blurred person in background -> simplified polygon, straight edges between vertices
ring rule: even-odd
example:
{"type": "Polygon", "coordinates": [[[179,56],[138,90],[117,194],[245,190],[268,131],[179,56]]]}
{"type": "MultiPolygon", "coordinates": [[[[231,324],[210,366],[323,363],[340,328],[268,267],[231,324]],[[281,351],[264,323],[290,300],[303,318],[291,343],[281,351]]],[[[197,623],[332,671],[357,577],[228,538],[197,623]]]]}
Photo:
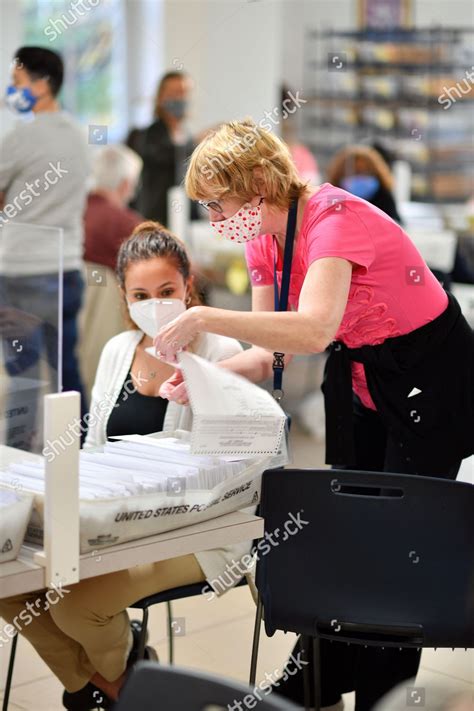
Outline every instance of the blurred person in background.
{"type": "Polygon", "coordinates": [[[92,166],[93,188],[88,196],[84,218],[85,234],[85,246],[84,257],[88,276],[83,309],[80,316],[79,358],[86,394],[90,394],[102,349],[107,341],[123,330],[124,323],[121,300],[114,271],[120,245],[143,219],[141,215],[127,206],[135,194],[143,163],[141,158],[128,147],[120,145],[110,145],[98,151],[92,166]]]}
{"type": "Polygon", "coordinates": [[[361,145],[354,145],[343,148],[334,155],[327,169],[327,179],[332,185],[340,187],[357,196],[366,200],[384,212],[397,222],[401,223],[393,194],[394,180],[389,166],[378,150],[369,146],[361,145]]]}
{"type": "Polygon", "coordinates": [[[111,145],[100,151],[92,165],[93,188],[88,195],[84,219],[85,235],[85,245],[84,260],[114,269],[119,248],[124,239],[129,237],[136,225],[143,221],[142,215],[126,206],[134,197],[143,162],[136,152],[125,146],[111,145]]]}
{"type": "Polygon", "coordinates": [[[194,144],[185,127],[185,121],[190,102],[191,86],[191,79],[184,72],[172,71],[165,74],[159,82],[155,104],[153,122],[149,127],[142,129],[132,129],[127,139],[127,145],[139,154],[143,161],[143,166],[137,198],[131,205],[148,219],[156,220],[165,225],[169,223],[167,200],[168,190],[182,182],[185,172],[185,162],[193,152],[194,144]]]}
{"type": "MultiPolygon", "coordinates": [[[[349,146],[339,151],[333,158],[328,167],[327,174],[330,183],[366,200],[383,211],[400,224],[404,224],[398,212],[393,193],[394,179],[387,161],[390,155],[384,148],[376,143],[374,147],[362,145],[349,146]]],[[[431,268],[431,270],[444,287],[449,290],[453,282],[474,284],[474,273],[458,245],[456,249],[454,265],[452,271],[448,273],[431,268]]]]}
{"type": "Polygon", "coordinates": [[[6,364],[8,373],[15,376],[28,370],[29,377],[36,377],[42,352],[47,350],[50,369],[57,370],[58,270],[59,247],[56,230],[47,231],[46,227],[63,229],[62,389],[77,390],[82,394],[82,412],[86,410],[76,354],[77,332],[77,318],[83,294],[82,266],[83,236],[82,220],[86,195],[86,181],[89,170],[86,138],[82,129],[69,115],[62,111],[57,97],[63,82],[64,67],[61,57],[53,51],[39,47],[27,46],[19,49],[14,56],[11,81],[6,93],[6,102],[19,116],[28,115],[31,120],[18,122],[2,141],[0,148],[0,222],[5,237],[0,243],[0,302],[41,318],[41,325],[6,364]],[[8,231],[16,237],[8,239],[8,231]]]}

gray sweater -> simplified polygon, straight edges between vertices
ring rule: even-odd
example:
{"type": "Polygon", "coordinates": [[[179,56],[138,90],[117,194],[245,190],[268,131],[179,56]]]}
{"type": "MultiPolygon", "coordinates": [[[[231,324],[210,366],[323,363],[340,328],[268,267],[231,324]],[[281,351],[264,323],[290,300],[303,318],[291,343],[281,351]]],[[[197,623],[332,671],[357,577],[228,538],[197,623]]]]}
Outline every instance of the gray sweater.
{"type": "Polygon", "coordinates": [[[63,229],[63,266],[65,271],[80,269],[82,265],[83,241],[83,214],[86,196],[86,182],[89,172],[88,145],[84,129],[65,113],[61,111],[35,114],[32,121],[19,123],[5,137],[0,146],[0,192],[5,192],[5,204],[0,215],[0,273],[15,276],[57,272],[59,257],[59,228],[63,229]]]}

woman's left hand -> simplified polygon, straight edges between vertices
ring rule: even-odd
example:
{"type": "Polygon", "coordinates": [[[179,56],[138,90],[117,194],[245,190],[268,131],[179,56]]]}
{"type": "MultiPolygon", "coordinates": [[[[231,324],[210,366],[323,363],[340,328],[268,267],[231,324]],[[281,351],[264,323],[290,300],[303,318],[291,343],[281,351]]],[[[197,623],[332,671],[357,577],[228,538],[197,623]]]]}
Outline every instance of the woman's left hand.
{"type": "Polygon", "coordinates": [[[177,363],[176,354],[184,349],[198,334],[202,329],[202,319],[200,313],[202,307],[196,306],[189,309],[181,315],[161,328],[153,343],[156,349],[158,357],[169,363],[177,363]]]}
{"type": "Polygon", "coordinates": [[[176,370],[175,373],[162,384],[159,391],[160,396],[165,399],[176,402],[180,405],[189,405],[189,400],[183,376],[182,370],[176,370]]]}

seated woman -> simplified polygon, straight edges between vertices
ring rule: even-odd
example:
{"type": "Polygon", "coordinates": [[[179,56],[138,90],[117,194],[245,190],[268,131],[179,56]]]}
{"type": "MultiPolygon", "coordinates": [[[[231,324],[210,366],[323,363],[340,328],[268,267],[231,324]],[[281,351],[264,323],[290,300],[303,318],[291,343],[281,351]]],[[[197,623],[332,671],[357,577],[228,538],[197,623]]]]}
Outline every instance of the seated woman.
{"type": "MultiPolygon", "coordinates": [[[[143,597],[182,585],[219,579],[233,560],[238,560],[250,550],[251,542],[190,555],[184,556],[88,579],[61,591],[61,598],[53,605],[48,605],[44,590],[0,600],[0,615],[10,624],[32,602],[36,607],[30,623],[23,626],[22,632],[66,688],[63,697],[64,708],[80,710],[106,707],[119,696],[134,641],[126,608],[143,597]]],[[[122,293],[135,326],[111,339],[106,345],[102,353],[92,394],[91,412],[100,403],[109,403],[101,422],[89,430],[85,446],[103,445],[108,437],[130,433],[146,434],[162,430],[189,429],[191,424],[191,409],[176,402],[169,402],[159,396],[160,387],[175,370],[146,352],[160,326],[155,320],[153,307],[157,299],[172,300],[172,318],[187,307],[201,303],[193,283],[188,255],[183,244],[158,223],[144,222],[136,227],[131,237],[122,244],[118,257],[117,274],[122,293]]],[[[190,350],[214,362],[228,358],[243,350],[235,339],[204,333],[193,340],[190,350]]]]}

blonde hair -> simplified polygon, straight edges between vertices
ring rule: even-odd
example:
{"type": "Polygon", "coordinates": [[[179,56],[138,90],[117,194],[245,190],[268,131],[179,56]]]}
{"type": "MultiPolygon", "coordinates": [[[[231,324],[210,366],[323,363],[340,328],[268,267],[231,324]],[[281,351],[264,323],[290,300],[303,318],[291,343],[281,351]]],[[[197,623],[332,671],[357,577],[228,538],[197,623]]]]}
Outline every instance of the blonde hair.
{"type": "Polygon", "coordinates": [[[327,169],[327,176],[328,182],[336,186],[340,186],[342,179],[353,171],[355,160],[362,159],[366,161],[370,169],[379,180],[382,186],[391,192],[393,190],[394,182],[389,166],[379,152],[371,147],[363,145],[353,145],[342,149],[333,157],[327,169]]]}
{"type": "Polygon", "coordinates": [[[301,197],[307,186],[299,177],[288,148],[285,143],[266,129],[248,119],[239,122],[235,121],[223,124],[216,131],[211,131],[197,147],[192,154],[185,179],[185,185],[188,196],[193,200],[209,198],[236,197],[249,200],[259,193],[263,185],[265,190],[265,198],[268,203],[283,209],[287,208],[292,199],[301,197]],[[261,183],[253,171],[258,168],[261,172],[261,183]]]}

